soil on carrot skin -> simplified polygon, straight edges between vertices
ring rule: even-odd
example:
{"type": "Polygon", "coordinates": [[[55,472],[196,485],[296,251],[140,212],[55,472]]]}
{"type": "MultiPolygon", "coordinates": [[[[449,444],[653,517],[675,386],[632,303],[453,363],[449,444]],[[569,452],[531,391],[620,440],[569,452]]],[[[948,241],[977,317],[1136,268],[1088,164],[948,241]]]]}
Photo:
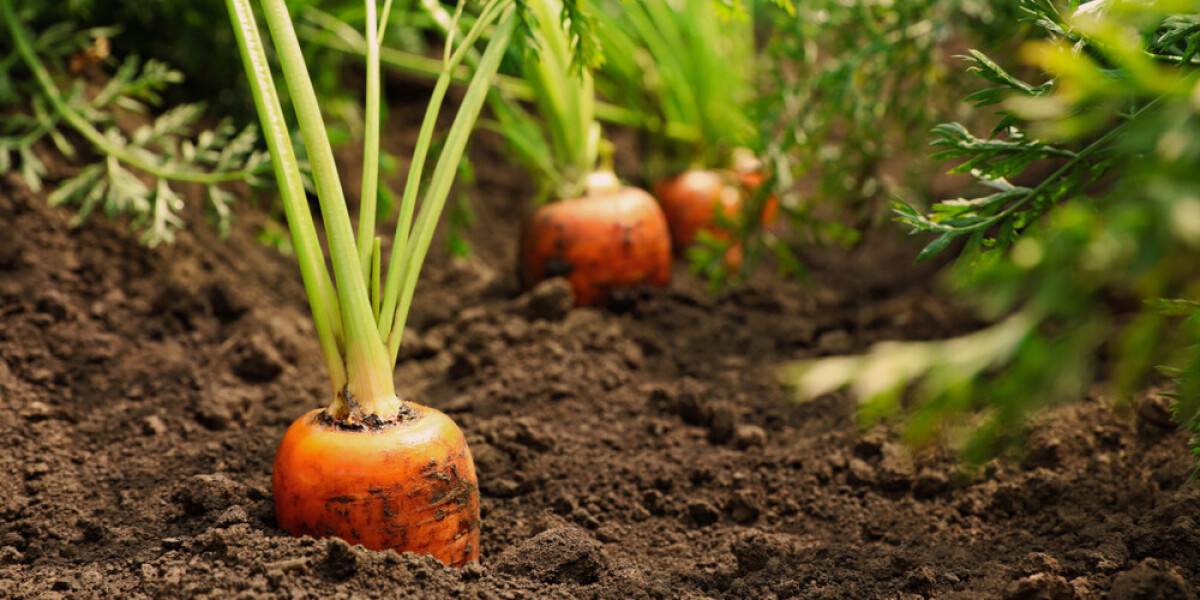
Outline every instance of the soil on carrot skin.
{"type": "Polygon", "coordinates": [[[243,206],[232,238],[222,243],[208,228],[193,226],[172,246],[148,251],[120,228],[99,220],[71,230],[68,216],[11,177],[0,181],[0,501],[0,598],[265,598],[712,599],[823,598],[1193,598],[1200,587],[1200,489],[1190,482],[1186,438],[1172,429],[1166,406],[1148,394],[1132,415],[1117,414],[1099,397],[1060,410],[1032,430],[1025,458],[969,470],[937,450],[912,456],[889,430],[856,431],[851,400],[834,395],[797,407],[774,381],[773,368],[787,359],[861,351],[877,340],[934,338],[961,333],[973,324],[934,292],[929,271],[907,267],[915,250],[892,235],[876,234],[850,255],[813,255],[819,286],[809,291],[766,277],[714,298],[681,271],[672,290],[630,296],[619,313],[572,309],[561,281],[522,294],[515,288],[515,229],[528,189],[485,145],[476,150],[481,226],[469,234],[478,254],[472,262],[438,257],[426,270],[396,377],[408,397],[446,411],[462,425],[477,460],[483,499],[482,562],[456,571],[424,557],[365,551],[336,540],[293,539],[275,527],[269,477],[275,446],[291,420],[326,401],[329,390],[293,260],[252,240],[261,215],[243,206]]]}

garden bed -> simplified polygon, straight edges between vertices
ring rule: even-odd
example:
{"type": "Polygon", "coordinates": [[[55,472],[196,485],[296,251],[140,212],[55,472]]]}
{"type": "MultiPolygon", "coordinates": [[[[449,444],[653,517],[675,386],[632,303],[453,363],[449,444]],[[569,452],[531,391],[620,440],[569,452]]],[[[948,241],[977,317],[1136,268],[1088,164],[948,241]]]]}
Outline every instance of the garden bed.
{"type": "Polygon", "coordinates": [[[146,250],[119,227],[99,220],[71,230],[68,213],[50,208],[11,174],[0,183],[0,405],[8,417],[0,421],[0,598],[327,598],[911,598],[1192,598],[1200,585],[1200,537],[1186,436],[1175,431],[1164,403],[1148,392],[1134,411],[1115,411],[1100,395],[1059,410],[1033,429],[1025,458],[969,468],[936,449],[912,456],[888,429],[856,430],[851,399],[836,395],[796,407],[774,379],[774,366],[794,358],[865,350],[875,340],[939,338],[968,331],[974,323],[935,293],[931,269],[909,267],[917,249],[893,233],[876,233],[849,256],[833,251],[810,256],[818,285],[809,290],[765,276],[721,295],[709,295],[680,267],[672,291],[628,297],[616,311],[570,310],[564,285],[552,282],[524,295],[514,286],[516,216],[530,190],[478,149],[480,226],[467,234],[478,252],[471,262],[438,257],[424,274],[396,377],[401,393],[447,412],[463,427],[479,467],[483,516],[482,562],[457,571],[426,558],[363,551],[339,541],[290,538],[275,526],[269,483],[274,447],[293,418],[328,401],[330,393],[294,260],[254,241],[251,232],[263,217],[246,206],[229,241],[195,224],[173,246],[146,250]]]}

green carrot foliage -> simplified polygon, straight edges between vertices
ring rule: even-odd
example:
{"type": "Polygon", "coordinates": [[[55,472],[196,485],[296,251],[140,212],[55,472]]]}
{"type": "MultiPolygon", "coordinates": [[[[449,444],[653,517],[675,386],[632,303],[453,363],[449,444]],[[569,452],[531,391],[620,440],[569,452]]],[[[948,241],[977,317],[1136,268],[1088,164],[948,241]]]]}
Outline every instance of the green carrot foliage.
{"type": "Polygon", "coordinates": [[[1038,74],[1021,78],[978,51],[967,56],[971,70],[991,86],[968,97],[977,107],[997,111],[995,125],[979,135],[954,122],[933,130],[940,157],[958,162],[955,170],[975,175],[977,194],[936,203],[927,212],[898,202],[897,219],[918,233],[933,236],[923,256],[944,252],[959,238],[965,244],[955,266],[952,284],[998,325],[961,338],[937,342],[881,344],[862,357],[795,364],[785,377],[810,395],[849,384],[860,392],[864,418],[905,413],[912,439],[922,441],[945,429],[969,425],[968,454],[983,459],[1019,439],[1029,416],[1051,405],[1081,400],[1098,378],[1105,393],[1125,405],[1154,378],[1155,365],[1183,365],[1165,371],[1177,379],[1175,413],[1181,426],[1200,433],[1197,307],[1199,264],[1193,259],[1200,246],[1200,201],[1194,193],[1200,183],[1200,123],[1194,101],[1200,77],[1200,20],[1195,2],[1134,2],[1102,0],[1060,7],[1045,0],[1023,0],[1017,5],[1042,34],[1020,48],[1020,59],[1038,74]],[[901,411],[904,390],[912,389],[912,408],[901,411]],[[930,353],[942,355],[943,360],[919,360],[930,353]]]}

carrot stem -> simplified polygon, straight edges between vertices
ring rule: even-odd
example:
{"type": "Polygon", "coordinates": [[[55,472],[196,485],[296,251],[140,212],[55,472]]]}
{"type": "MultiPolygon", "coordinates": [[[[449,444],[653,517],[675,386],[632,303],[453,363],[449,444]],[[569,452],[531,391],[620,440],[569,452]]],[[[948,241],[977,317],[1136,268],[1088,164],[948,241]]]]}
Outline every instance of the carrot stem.
{"type": "MultiPolygon", "coordinates": [[[[417,199],[427,157],[431,146],[439,112],[449,87],[453,72],[458,67],[486,26],[497,16],[497,9],[509,4],[509,0],[494,1],[486,5],[476,24],[462,40],[460,48],[444,61],[442,70],[436,83],[418,136],[400,205],[400,216],[397,222],[392,251],[386,276],[379,320],[377,324],[379,333],[387,338],[393,361],[398,354],[398,348],[392,349],[392,335],[397,328],[402,330],[404,322],[397,323],[397,308],[406,277],[410,270],[405,267],[405,254],[410,238],[417,199]]],[[[477,69],[470,85],[484,85],[486,91],[499,66],[498,62],[490,71],[477,69]]],[[[454,173],[439,175],[447,180],[447,192],[454,173]]],[[[430,186],[435,185],[439,176],[436,172],[430,186]]],[[[470,120],[472,127],[478,115],[478,111],[470,120]]],[[[454,164],[456,168],[461,156],[461,151],[454,164]]],[[[442,149],[443,154],[450,150],[448,145],[442,149]]],[[[494,37],[488,48],[492,48],[496,42],[494,37]]],[[[507,46],[507,35],[501,42],[507,46]]]]}
{"type": "MultiPolygon", "coordinates": [[[[641,128],[680,142],[695,142],[701,138],[700,129],[693,125],[675,121],[664,121],[661,116],[640,111],[597,99],[594,103],[595,118],[606,123],[641,128]]],[[[366,55],[366,39],[353,28],[311,5],[305,8],[304,16],[311,24],[299,30],[299,36],[307,42],[317,44],[346,53],[366,55]]],[[[379,50],[382,64],[406,73],[436,79],[441,73],[443,61],[391,47],[381,46],[379,50]]],[[[520,102],[532,102],[536,100],[536,93],[523,79],[499,73],[492,84],[503,95],[520,102]]],[[[449,31],[450,14],[436,1],[428,2],[422,1],[422,5],[445,34],[449,31]]],[[[454,69],[451,80],[452,85],[464,85],[470,82],[473,65],[478,62],[478,56],[474,53],[467,56],[466,65],[454,69]]]]}
{"type": "MultiPolygon", "coordinates": [[[[373,241],[375,234],[376,209],[378,193],[381,119],[381,95],[379,49],[379,36],[368,35],[364,38],[366,43],[366,81],[363,161],[357,244],[364,277],[369,277],[373,241]]],[[[378,30],[375,0],[366,0],[366,26],[368,33],[378,30]]],[[[372,303],[377,304],[379,299],[372,297],[372,303]]]]}
{"type": "Polygon", "coordinates": [[[347,374],[335,332],[339,318],[336,298],[310,211],[290,135],[279,100],[269,65],[249,0],[226,0],[245,68],[250,80],[252,94],[268,146],[273,158],[273,167],[278,182],[288,224],[321,348],[330,374],[334,396],[347,385],[347,374]]]}
{"type": "MultiPolygon", "coordinates": [[[[310,159],[336,283],[329,280],[299,177],[300,173],[249,0],[227,0],[261,120],[267,134],[297,247],[307,291],[334,382],[334,399],[325,413],[340,421],[363,422],[373,416],[386,422],[398,414],[402,405],[395,392],[393,372],[404,323],[420,269],[475,122],[516,24],[515,0],[488,0],[475,24],[455,48],[453,36],[448,41],[442,72],[428,107],[404,194],[383,291],[381,240],[374,235],[378,172],[380,115],[379,46],[385,23],[377,23],[373,0],[367,6],[368,65],[367,124],[362,202],[357,237],[350,217],[316,96],[284,0],[260,0],[310,159]],[[414,222],[422,169],[432,142],[433,130],[452,74],[484,32],[499,17],[499,22],[474,73],[441,152],[414,222]],[[338,339],[339,318],[342,338],[338,339]]],[[[384,22],[391,6],[384,6],[384,22]]]]}
{"type": "MultiPolygon", "coordinates": [[[[387,345],[393,364],[396,359],[417,279],[432,239],[435,227],[444,206],[471,132],[490,88],[490,81],[498,69],[516,23],[516,5],[509,5],[503,12],[459,108],[435,167],[429,188],[423,198],[411,238],[404,247],[404,263],[400,276],[403,286],[387,345]]],[[[470,32],[461,47],[469,48],[472,42],[470,32]]],[[[454,65],[448,65],[447,74],[454,65]]],[[[458,59],[462,59],[460,49],[458,59]]]]}
{"type": "MultiPolygon", "coordinates": [[[[342,323],[345,339],[344,355],[348,382],[346,389],[358,403],[363,413],[389,419],[398,413],[401,404],[395,392],[391,363],[373,318],[364,270],[355,247],[355,238],[329,140],[312,83],[284,0],[262,0],[263,12],[273,39],[311,164],[326,232],[342,315],[342,323]]],[[[334,416],[344,418],[350,413],[345,398],[338,394],[331,408],[334,416]]]]}

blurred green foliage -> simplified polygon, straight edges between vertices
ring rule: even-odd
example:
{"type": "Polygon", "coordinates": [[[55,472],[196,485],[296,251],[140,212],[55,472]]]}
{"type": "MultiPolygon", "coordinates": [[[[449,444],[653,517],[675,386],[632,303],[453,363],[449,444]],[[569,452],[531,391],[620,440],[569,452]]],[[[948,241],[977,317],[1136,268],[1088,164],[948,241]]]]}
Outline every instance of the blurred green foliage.
{"type": "Polygon", "coordinates": [[[970,423],[968,455],[983,459],[1019,438],[1028,415],[1051,405],[1081,400],[1095,380],[1103,381],[1108,394],[1126,404],[1152,380],[1155,365],[1178,365],[1166,371],[1180,381],[1175,405],[1178,421],[1197,433],[1200,416],[1200,309],[1200,264],[1194,259],[1200,247],[1200,101],[1200,2],[1103,0],[1059,6],[1047,0],[1022,0],[1015,4],[1043,34],[1020,48],[1022,61],[1037,68],[1032,82],[1021,78],[976,51],[970,54],[971,69],[992,86],[969,97],[977,108],[996,108],[996,125],[977,137],[964,125],[946,124],[934,130],[941,157],[958,161],[957,171],[969,173],[978,180],[978,195],[939,202],[928,213],[901,202],[896,207],[899,220],[921,233],[935,234],[924,255],[936,254],[961,237],[966,243],[952,274],[953,285],[998,324],[980,333],[944,342],[878,345],[867,355],[834,366],[817,361],[792,366],[787,377],[810,395],[849,383],[860,390],[866,418],[899,413],[903,390],[916,380],[907,431],[917,442],[959,424],[970,423]],[[913,351],[931,345],[976,354],[973,361],[912,361],[913,351]],[[874,387],[862,388],[868,375],[876,377],[874,387]]]}
{"type": "Polygon", "coordinates": [[[820,0],[804,3],[738,2],[739,11],[722,11],[725,18],[744,20],[740,28],[752,36],[753,57],[740,72],[737,60],[712,71],[731,90],[751,90],[738,109],[738,116],[751,122],[751,137],[738,142],[750,147],[763,162],[767,184],[744,205],[743,217],[732,224],[745,256],[740,273],[730,273],[723,255],[728,242],[713,238],[689,251],[694,266],[715,288],[749,273],[769,254],[782,272],[804,279],[806,267],[793,248],[798,242],[851,246],[858,241],[861,228],[880,225],[886,218],[886,200],[900,194],[919,203],[928,196],[937,166],[924,150],[924,132],[941,120],[958,117],[965,109],[957,98],[979,87],[977,82],[960,76],[955,55],[974,42],[989,48],[1009,48],[1031,27],[1020,20],[1012,2],[1005,0],[915,0],[907,3],[884,0],[820,0]],[[790,228],[765,228],[757,216],[771,197],[779,199],[790,228]]]}
{"type": "Polygon", "coordinates": [[[39,192],[50,169],[40,151],[52,149],[79,169],[50,189],[46,200],[52,205],[71,205],[79,208],[72,222],[76,226],[98,211],[112,218],[124,217],[143,243],[151,246],[174,240],[175,231],[184,226],[182,183],[203,184],[209,216],[222,236],[230,230],[234,197],[225,184],[266,185],[261,173],[269,169],[269,158],[259,149],[255,127],[238,128],[226,120],[209,127],[200,126],[204,109],[196,103],[164,106],[163,97],[183,75],[160,61],[128,56],[119,61],[110,56],[109,36],[115,33],[112,29],[77,30],[70,22],[43,26],[34,34],[27,24],[50,14],[44,6],[17,11],[9,0],[0,0],[0,16],[6,34],[0,42],[0,174],[14,170],[29,188],[39,192]],[[90,71],[114,64],[111,74],[96,78],[90,71]]]}
{"type": "Polygon", "coordinates": [[[754,84],[757,71],[753,22],[743,13],[723,14],[713,0],[666,0],[659,2],[631,2],[607,0],[596,3],[599,25],[596,30],[605,51],[603,62],[597,74],[597,88],[602,96],[645,115],[646,145],[641,176],[649,181],[661,180],[692,168],[732,168],[732,150],[749,145],[756,134],[748,108],[755,97],[754,84]],[[667,124],[685,131],[687,135],[670,135],[667,124]]]}
{"type": "MultiPolygon", "coordinates": [[[[224,0],[121,0],[67,0],[64,7],[55,2],[31,3],[36,9],[31,21],[35,28],[53,22],[70,21],[82,26],[118,26],[112,41],[113,55],[151,57],[169,64],[186,75],[181,85],[166,98],[168,104],[203,101],[219,114],[233,116],[240,122],[253,123],[253,108],[244,79],[224,0]]],[[[361,65],[361,60],[315,50],[306,56],[317,90],[340,105],[330,107],[331,114],[352,118],[341,96],[347,88],[344,78],[349,67],[361,65]]],[[[387,36],[390,45],[421,51],[426,49],[426,41],[412,21],[421,17],[411,9],[415,1],[400,0],[394,3],[387,36]]],[[[310,7],[316,7],[360,31],[365,18],[365,9],[361,0],[288,0],[289,12],[299,16],[310,7]]]]}

